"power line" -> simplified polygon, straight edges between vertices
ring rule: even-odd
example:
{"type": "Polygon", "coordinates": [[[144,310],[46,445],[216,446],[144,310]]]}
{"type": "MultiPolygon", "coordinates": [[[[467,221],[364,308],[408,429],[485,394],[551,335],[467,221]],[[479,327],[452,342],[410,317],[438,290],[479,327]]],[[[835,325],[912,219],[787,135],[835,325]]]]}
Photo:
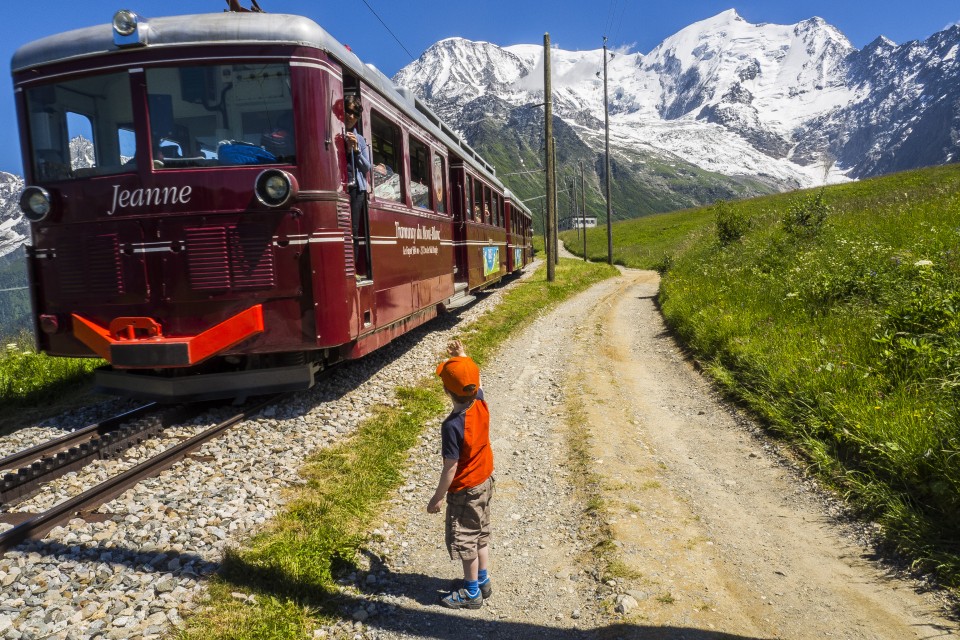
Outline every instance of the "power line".
{"type": "Polygon", "coordinates": [[[534,173],[543,173],[544,169],[540,169],[528,170],[508,173],[502,174],[498,174],[502,177],[517,175],[522,175],[534,173]]]}
{"type": "Polygon", "coordinates": [[[617,35],[618,37],[620,31],[623,24],[623,19],[627,8],[629,3],[624,3],[621,8],[619,19],[615,19],[614,23],[615,27],[612,35],[610,39],[612,42],[616,41],[617,35]]]}
{"type": "Polygon", "coordinates": [[[609,34],[614,22],[615,14],[616,10],[617,0],[612,0],[608,8],[608,13],[607,18],[604,25],[604,35],[609,34]]]}
{"type": "Polygon", "coordinates": [[[398,44],[407,54],[415,62],[417,59],[406,47],[394,33],[385,22],[370,5],[366,0],[361,0],[390,34],[398,44]]]}

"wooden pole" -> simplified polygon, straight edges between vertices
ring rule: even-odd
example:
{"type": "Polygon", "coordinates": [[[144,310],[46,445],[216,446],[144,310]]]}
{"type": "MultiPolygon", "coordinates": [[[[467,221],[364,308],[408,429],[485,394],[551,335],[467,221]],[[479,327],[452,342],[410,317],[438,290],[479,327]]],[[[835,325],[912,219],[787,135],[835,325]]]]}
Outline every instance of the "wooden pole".
{"type": "Polygon", "coordinates": [[[554,151],[552,117],[552,92],[550,54],[550,37],[548,32],[544,34],[544,93],[545,115],[545,159],[547,222],[547,282],[555,281],[556,247],[556,219],[555,200],[554,151]]]}
{"type": "Polygon", "coordinates": [[[585,183],[583,163],[582,159],[579,163],[581,182],[581,205],[580,209],[581,213],[581,225],[583,228],[583,251],[584,261],[587,262],[587,252],[586,229],[585,222],[586,224],[585,193],[585,183]]]}
{"type": "Polygon", "coordinates": [[[606,191],[607,225],[608,264],[613,265],[612,228],[611,178],[610,173],[609,130],[609,117],[607,83],[607,55],[606,36],[604,36],[603,55],[604,91],[605,123],[605,157],[606,191]]]}
{"type": "Polygon", "coordinates": [[[555,139],[552,142],[552,160],[553,182],[554,189],[553,194],[553,238],[552,242],[554,263],[559,265],[559,192],[556,174],[557,165],[556,160],[556,150],[555,139]]]}

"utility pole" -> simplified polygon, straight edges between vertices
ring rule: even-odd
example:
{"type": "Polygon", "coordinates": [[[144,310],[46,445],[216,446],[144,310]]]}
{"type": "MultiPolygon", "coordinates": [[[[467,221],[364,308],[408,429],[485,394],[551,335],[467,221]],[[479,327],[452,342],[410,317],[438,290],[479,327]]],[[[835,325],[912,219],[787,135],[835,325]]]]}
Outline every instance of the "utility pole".
{"type": "Polygon", "coordinates": [[[586,221],[585,196],[585,183],[583,162],[581,159],[579,163],[581,182],[581,205],[580,209],[581,213],[581,225],[583,229],[583,253],[584,261],[587,262],[586,221]]]}
{"type": "Polygon", "coordinates": [[[544,34],[544,94],[545,116],[545,159],[547,222],[547,239],[546,243],[547,259],[547,281],[552,283],[555,279],[555,254],[556,250],[554,242],[556,237],[554,161],[554,152],[552,118],[552,94],[550,52],[550,37],[548,32],[544,34]]]}
{"type": "Polygon", "coordinates": [[[555,266],[559,264],[559,203],[558,196],[559,190],[557,186],[556,171],[557,164],[556,159],[556,149],[555,140],[551,141],[552,153],[552,165],[554,190],[553,195],[553,210],[554,214],[553,223],[553,237],[552,241],[554,262],[555,266]]]}
{"type": "Polygon", "coordinates": [[[547,228],[547,221],[545,215],[543,202],[541,202],[541,219],[543,223],[544,245],[544,249],[548,256],[549,256],[548,238],[549,236],[547,228]]]}
{"type": "MultiPolygon", "coordinates": [[[[574,200],[572,208],[573,214],[575,217],[577,213],[576,198],[576,176],[574,176],[573,200],[574,200]]],[[[580,240],[581,230],[581,225],[577,224],[577,219],[578,218],[574,217],[573,222],[577,229],[577,239],[580,240]]],[[[585,228],[583,231],[585,232],[585,228]]]]}
{"type": "Polygon", "coordinates": [[[603,57],[604,91],[605,125],[605,158],[607,225],[608,264],[613,265],[612,222],[611,187],[610,164],[609,135],[609,116],[607,82],[607,48],[606,44],[607,38],[605,35],[603,41],[603,57]]]}

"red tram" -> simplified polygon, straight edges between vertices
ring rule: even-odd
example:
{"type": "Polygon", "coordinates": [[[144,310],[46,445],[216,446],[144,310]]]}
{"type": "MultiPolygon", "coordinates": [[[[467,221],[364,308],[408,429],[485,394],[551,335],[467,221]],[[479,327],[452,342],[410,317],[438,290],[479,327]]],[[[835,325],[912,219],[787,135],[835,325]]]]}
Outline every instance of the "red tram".
{"type": "Polygon", "coordinates": [[[168,401],[241,396],[311,387],[316,371],[336,361],[360,357],[532,261],[531,213],[504,188],[493,168],[415,97],[360,60],[311,20],[299,16],[232,12],[146,20],[129,11],[119,11],[112,23],[47,37],[21,47],[11,61],[27,185],[20,203],[33,228],[28,257],[38,348],[53,355],[105,358],[111,365],[97,372],[97,386],[109,392],[168,401]],[[358,93],[364,106],[359,127],[372,152],[369,223],[362,226],[355,256],[344,149],[343,97],[358,93]]]}

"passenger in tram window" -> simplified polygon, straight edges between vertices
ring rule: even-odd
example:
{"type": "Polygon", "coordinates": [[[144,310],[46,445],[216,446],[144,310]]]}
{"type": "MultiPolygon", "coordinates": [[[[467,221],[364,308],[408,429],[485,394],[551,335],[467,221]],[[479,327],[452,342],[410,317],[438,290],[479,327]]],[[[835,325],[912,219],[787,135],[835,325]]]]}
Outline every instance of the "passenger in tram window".
{"type": "Polygon", "coordinates": [[[412,202],[415,207],[429,210],[431,208],[430,201],[430,190],[428,186],[418,181],[412,181],[410,186],[412,202]]]}
{"type": "Polygon", "coordinates": [[[358,130],[358,123],[363,111],[359,96],[348,93],[343,100],[345,132],[344,141],[347,160],[348,191],[350,198],[355,264],[359,271],[360,264],[355,258],[360,256],[360,244],[361,232],[368,223],[368,194],[369,186],[367,175],[371,168],[371,163],[367,143],[358,130]]]}

